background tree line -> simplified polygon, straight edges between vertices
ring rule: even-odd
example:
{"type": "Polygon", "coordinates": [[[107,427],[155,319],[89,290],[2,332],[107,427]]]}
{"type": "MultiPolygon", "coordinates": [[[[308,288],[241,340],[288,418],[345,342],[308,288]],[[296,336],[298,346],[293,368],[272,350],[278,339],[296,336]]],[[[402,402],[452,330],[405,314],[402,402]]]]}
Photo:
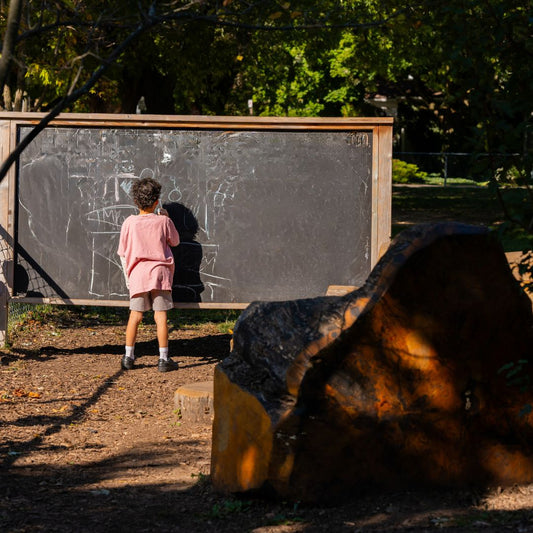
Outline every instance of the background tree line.
{"type": "Polygon", "coordinates": [[[405,131],[404,148],[417,151],[503,152],[520,154],[520,168],[525,175],[532,170],[527,156],[532,146],[533,44],[532,34],[533,4],[530,0],[419,0],[408,3],[392,0],[218,0],[170,1],[124,0],[1,0],[0,23],[4,37],[0,64],[1,108],[7,110],[136,113],[140,100],[143,112],[161,114],[248,115],[251,99],[254,115],[307,116],[367,116],[383,113],[379,108],[370,104],[372,95],[381,94],[398,99],[398,113],[395,132],[405,131]]]}

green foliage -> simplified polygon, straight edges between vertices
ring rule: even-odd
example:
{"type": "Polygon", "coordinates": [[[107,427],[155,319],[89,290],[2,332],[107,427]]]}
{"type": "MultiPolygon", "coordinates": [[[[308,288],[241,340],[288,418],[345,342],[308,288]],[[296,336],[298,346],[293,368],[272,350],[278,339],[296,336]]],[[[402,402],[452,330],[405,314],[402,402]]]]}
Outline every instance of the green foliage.
{"type": "Polygon", "coordinates": [[[330,79],[328,74],[327,59],[322,52],[326,48],[324,35],[283,34],[270,34],[264,35],[257,33],[252,36],[242,65],[241,92],[254,100],[254,114],[266,116],[318,116],[323,114],[331,107],[324,97],[330,79]]]}
{"type": "Polygon", "coordinates": [[[220,503],[214,504],[207,516],[212,519],[218,519],[231,518],[233,515],[245,512],[249,510],[252,502],[238,499],[227,499],[220,503]]]}
{"type": "MultiPolygon", "coordinates": [[[[485,7],[459,0],[419,0],[406,6],[397,0],[326,0],[317,4],[304,1],[247,3],[243,0],[191,3],[183,1],[153,4],[159,21],[151,31],[137,40],[107,74],[71,111],[112,111],[133,112],[141,95],[146,97],[149,112],[248,115],[248,100],[253,98],[255,115],[319,116],[350,116],[380,114],[378,109],[370,105],[368,97],[380,91],[402,97],[396,131],[405,127],[408,135],[439,150],[509,152],[521,150],[532,107],[528,94],[533,93],[533,75],[526,59],[533,52],[530,36],[531,7],[502,0],[487,0],[485,7]]],[[[73,85],[83,84],[112,47],[126,38],[150,10],[151,1],[132,2],[121,0],[110,4],[95,0],[54,3],[46,2],[26,3],[10,84],[11,91],[24,90],[33,109],[42,110],[66,94],[73,85]]],[[[0,30],[6,26],[6,4],[0,8],[0,30]]]]}
{"type": "Polygon", "coordinates": [[[494,172],[493,177],[495,182],[502,185],[515,185],[520,186],[524,185],[530,181],[523,168],[521,169],[515,165],[511,164],[507,166],[497,167],[494,172]]]}
{"type": "Polygon", "coordinates": [[[397,159],[393,159],[392,166],[392,179],[393,183],[403,184],[412,183],[423,183],[428,176],[427,173],[420,170],[417,165],[405,162],[397,159]]]}
{"type": "Polygon", "coordinates": [[[217,324],[217,328],[220,333],[229,334],[233,334],[233,332],[235,325],[236,320],[230,320],[226,319],[225,321],[217,324]]]}

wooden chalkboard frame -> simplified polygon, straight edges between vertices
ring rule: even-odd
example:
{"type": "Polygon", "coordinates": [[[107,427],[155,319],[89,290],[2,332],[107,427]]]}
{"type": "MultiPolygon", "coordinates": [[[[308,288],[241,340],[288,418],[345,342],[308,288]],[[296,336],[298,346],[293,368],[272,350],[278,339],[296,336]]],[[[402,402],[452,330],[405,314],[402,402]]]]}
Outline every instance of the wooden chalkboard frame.
{"type": "MultiPolygon", "coordinates": [[[[392,135],[393,119],[388,117],[374,118],[330,118],[246,117],[180,116],[148,115],[77,114],[64,113],[50,123],[50,127],[70,126],[83,127],[169,129],[219,129],[239,131],[246,130],[305,131],[335,131],[350,132],[367,131],[372,133],[372,163],[371,176],[372,188],[370,265],[374,266],[389,245],[391,226],[391,201],[392,135]]],[[[0,342],[5,334],[7,318],[7,306],[9,301],[36,303],[112,306],[128,306],[128,301],[106,300],[22,297],[12,295],[15,284],[14,249],[16,242],[15,216],[17,201],[17,166],[13,165],[0,185],[0,230],[3,243],[3,267],[0,273],[2,308],[0,316],[0,342]]],[[[0,112],[0,156],[4,161],[16,145],[19,127],[36,125],[46,115],[41,113],[0,112]]],[[[249,303],[198,303],[175,304],[181,308],[245,308],[249,303]]]]}

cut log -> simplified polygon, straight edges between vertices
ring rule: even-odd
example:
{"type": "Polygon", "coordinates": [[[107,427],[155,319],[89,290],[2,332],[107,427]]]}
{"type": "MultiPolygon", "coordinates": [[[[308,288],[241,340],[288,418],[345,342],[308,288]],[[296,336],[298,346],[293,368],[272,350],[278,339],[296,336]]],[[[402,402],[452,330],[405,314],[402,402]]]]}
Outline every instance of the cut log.
{"type": "Polygon", "coordinates": [[[327,290],[326,292],[326,296],[343,296],[357,289],[357,287],[356,286],[334,285],[330,285],[327,290]]]}
{"type": "Polygon", "coordinates": [[[502,248],[485,228],[452,223],[417,226],[397,236],[362,288],[345,295],[284,302],[258,302],[248,306],[235,325],[232,353],[215,368],[211,479],[216,489],[226,492],[269,490],[284,498],[302,501],[334,500],[375,487],[456,486],[533,482],[532,415],[523,408],[533,404],[533,394],[507,382],[512,370],[521,366],[514,378],[529,380],[528,362],[533,350],[533,318],[530,300],[513,276],[502,248]]]}
{"type": "Polygon", "coordinates": [[[174,396],[174,401],[175,407],[179,412],[182,419],[187,421],[211,424],[213,420],[214,409],[213,408],[213,381],[199,382],[185,385],[177,389],[174,396]]]}

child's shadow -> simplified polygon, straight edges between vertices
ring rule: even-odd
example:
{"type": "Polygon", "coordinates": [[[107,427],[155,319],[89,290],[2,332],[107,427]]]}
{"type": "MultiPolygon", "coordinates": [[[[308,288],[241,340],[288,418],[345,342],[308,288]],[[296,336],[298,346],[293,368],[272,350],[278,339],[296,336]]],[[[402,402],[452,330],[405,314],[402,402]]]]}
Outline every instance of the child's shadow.
{"type": "Polygon", "coordinates": [[[168,211],[169,216],[174,223],[180,235],[180,244],[172,249],[175,262],[175,273],[174,273],[172,294],[174,302],[201,302],[201,294],[204,290],[204,285],[201,280],[200,275],[200,266],[203,256],[202,245],[195,240],[199,227],[198,221],[190,210],[182,204],[173,202],[163,204],[164,209],[168,211]]]}

